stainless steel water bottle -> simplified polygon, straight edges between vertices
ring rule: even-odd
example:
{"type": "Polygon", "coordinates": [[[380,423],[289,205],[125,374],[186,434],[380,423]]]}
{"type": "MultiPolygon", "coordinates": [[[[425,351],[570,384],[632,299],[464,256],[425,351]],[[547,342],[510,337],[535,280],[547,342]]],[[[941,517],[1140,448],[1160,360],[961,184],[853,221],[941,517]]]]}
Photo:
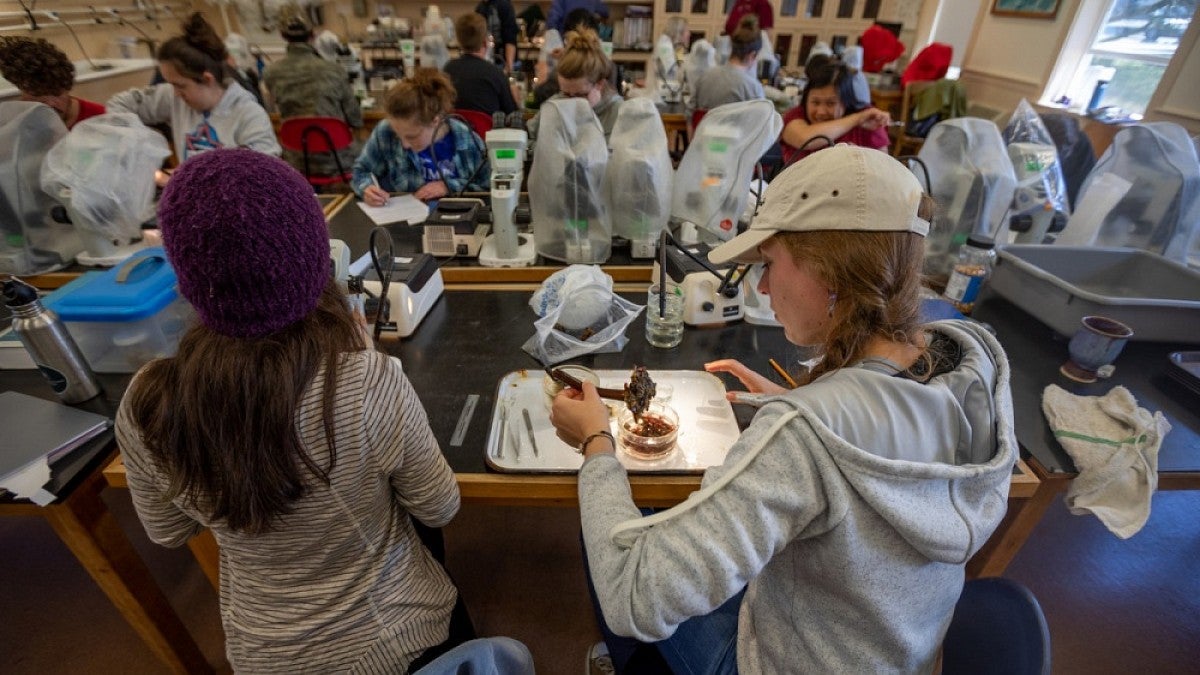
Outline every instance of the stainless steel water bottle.
{"type": "Polygon", "coordinates": [[[101,392],[94,374],[71,336],[56,314],[42,305],[35,288],[14,277],[9,277],[3,284],[3,295],[5,302],[13,314],[13,330],[30,354],[35,364],[49,382],[51,386],[65,403],[78,403],[89,399],[101,392]]]}

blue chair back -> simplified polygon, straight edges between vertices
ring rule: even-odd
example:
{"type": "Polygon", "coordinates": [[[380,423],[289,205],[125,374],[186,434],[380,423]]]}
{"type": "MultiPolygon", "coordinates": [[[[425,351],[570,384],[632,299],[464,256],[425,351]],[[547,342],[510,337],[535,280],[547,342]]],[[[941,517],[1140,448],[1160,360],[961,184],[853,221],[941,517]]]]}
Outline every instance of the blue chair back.
{"type": "Polygon", "coordinates": [[[958,602],[943,645],[943,675],[970,673],[974,675],[1048,675],[1050,671],[1050,641],[1048,627],[1039,603],[1028,589],[1014,581],[999,577],[976,579],[966,582],[958,602]]]}

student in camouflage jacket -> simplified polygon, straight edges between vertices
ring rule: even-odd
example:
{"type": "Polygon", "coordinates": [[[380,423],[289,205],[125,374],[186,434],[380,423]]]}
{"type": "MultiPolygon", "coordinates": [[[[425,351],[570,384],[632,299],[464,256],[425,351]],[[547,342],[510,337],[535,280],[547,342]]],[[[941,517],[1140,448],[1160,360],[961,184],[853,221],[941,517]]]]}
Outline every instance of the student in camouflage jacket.
{"type": "MultiPolygon", "coordinates": [[[[321,58],[311,44],[313,34],[310,26],[299,17],[294,17],[286,23],[281,32],[288,44],[286,56],[268,66],[264,73],[264,80],[272,100],[282,119],[304,116],[323,116],[344,119],[353,130],[363,126],[362,111],[348,80],[345,70],[339,65],[321,58]]],[[[337,165],[331,153],[315,153],[309,152],[309,170],[311,174],[329,176],[337,174],[337,165]]],[[[349,172],[361,148],[361,142],[356,140],[350,146],[338,152],[342,169],[349,172]]],[[[285,150],[282,157],[300,171],[304,171],[303,153],[285,150]]]]}

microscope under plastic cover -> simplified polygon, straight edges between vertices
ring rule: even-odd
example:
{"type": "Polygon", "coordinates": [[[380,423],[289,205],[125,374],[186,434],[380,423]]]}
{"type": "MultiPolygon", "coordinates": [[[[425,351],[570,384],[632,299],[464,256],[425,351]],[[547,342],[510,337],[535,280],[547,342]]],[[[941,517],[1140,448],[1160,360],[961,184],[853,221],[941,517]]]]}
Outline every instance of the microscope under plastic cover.
{"type": "Polygon", "coordinates": [[[974,233],[996,241],[1013,198],[1016,180],[1006,146],[995,124],[989,120],[966,117],[947,120],[934,126],[918,155],[928,169],[931,179],[930,192],[938,206],[925,242],[924,273],[933,277],[947,278],[956,259],[959,247],[974,233]]]}
{"type": "Polygon", "coordinates": [[[536,258],[536,247],[532,236],[518,234],[515,213],[522,184],[524,160],[528,139],[526,130],[509,128],[494,128],[486,133],[486,141],[492,173],[491,180],[491,207],[493,222],[492,233],[485,238],[479,252],[480,265],[491,267],[516,267],[532,265],[536,258]]]}
{"type": "Polygon", "coordinates": [[[1015,142],[1008,145],[1008,153],[1012,161],[1017,182],[1012,203],[1013,216],[1029,215],[1031,222],[1028,230],[1016,233],[1015,243],[1042,244],[1049,230],[1056,210],[1050,198],[1047,183],[1047,174],[1057,165],[1057,153],[1054,146],[1027,142],[1015,142]]]}
{"type": "Polygon", "coordinates": [[[726,104],[712,109],[704,116],[675,174],[672,191],[671,220],[682,224],[680,230],[682,243],[696,243],[689,235],[690,223],[695,226],[699,241],[713,246],[735,237],[749,197],[752,174],[759,159],[777,138],[782,128],[782,120],[772,104],[764,99],[726,104]]]}
{"type": "Polygon", "coordinates": [[[50,272],[71,263],[83,246],[73,225],[54,220],[50,213],[59,204],[41,189],[40,171],[46,153],[68,133],[65,125],[52,109],[40,103],[16,101],[0,102],[0,273],[23,275],[50,272]]]}

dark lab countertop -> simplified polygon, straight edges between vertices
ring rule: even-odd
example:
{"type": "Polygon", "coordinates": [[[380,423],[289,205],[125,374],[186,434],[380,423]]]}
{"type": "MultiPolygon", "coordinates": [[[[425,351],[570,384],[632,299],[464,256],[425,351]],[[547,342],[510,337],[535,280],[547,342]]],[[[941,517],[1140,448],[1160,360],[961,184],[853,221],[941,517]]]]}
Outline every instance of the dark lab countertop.
{"type": "Polygon", "coordinates": [[[985,295],[971,316],[992,326],[1008,355],[1012,368],[1012,390],[1017,437],[1021,448],[1051,473],[1073,474],[1077,472],[1073,461],[1053,436],[1041,410],[1041,394],[1047,385],[1055,384],[1074,394],[1085,396],[1101,396],[1117,385],[1125,386],[1143,407],[1152,412],[1161,411],[1172,426],[1159,451],[1159,473],[1200,472],[1200,397],[1168,376],[1168,355],[1175,351],[1198,349],[1195,345],[1143,342],[1129,342],[1115,362],[1115,372],[1111,378],[1091,384],[1078,383],[1060,374],[1059,367],[1068,359],[1067,346],[1068,340],[1008,301],[985,290],[985,295]]]}
{"type": "MultiPolygon", "coordinates": [[[[368,251],[370,233],[376,224],[357,205],[357,198],[352,196],[329,217],[329,237],[339,239],[346,243],[355,259],[368,251]]],[[[480,265],[478,258],[437,257],[440,268],[455,270],[472,270],[484,276],[490,276],[502,280],[532,269],[539,270],[541,279],[555,269],[566,267],[567,263],[546,258],[538,255],[532,268],[490,268],[480,265]]],[[[410,226],[402,222],[386,226],[394,241],[395,253],[399,255],[414,255],[422,252],[422,237],[424,229],[422,225],[410,226]]],[[[642,267],[644,279],[649,280],[649,270],[653,263],[652,259],[631,259],[628,245],[614,248],[609,259],[601,265],[608,267],[642,267]]],[[[482,199],[486,204],[490,201],[488,193],[465,193],[464,197],[482,199]]],[[[614,273],[614,280],[622,281],[621,275],[614,273]]],[[[521,200],[524,205],[528,205],[527,197],[523,195],[521,200]]]]}
{"type": "MultiPolygon", "coordinates": [[[[542,377],[540,364],[520,348],[534,333],[535,313],[528,307],[529,291],[457,291],[445,293],[412,336],[400,342],[384,342],[387,352],[399,357],[428,414],[431,427],[455,473],[487,473],[484,453],[499,382],[507,373],[528,368],[531,377],[542,377]],[[454,448],[449,443],[469,394],[479,394],[479,400],[462,445],[454,448]]],[[[781,329],[741,323],[711,328],[686,328],[681,345],[670,350],[651,347],[644,338],[644,312],[625,330],[628,341],[622,352],[590,355],[569,361],[596,369],[623,370],[640,364],[652,369],[702,370],[704,362],[724,357],[739,358],[753,368],[773,375],[766,361],[770,358],[793,367],[801,355],[800,349],[787,342],[781,329]]],[[[747,426],[755,410],[746,406],[734,406],[740,426],[747,426]]],[[[722,376],[729,388],[741,388],[732,377],[722,376]]],[[[644,295],[626,294],[627,299],[644,303],[644,295]]]]}

